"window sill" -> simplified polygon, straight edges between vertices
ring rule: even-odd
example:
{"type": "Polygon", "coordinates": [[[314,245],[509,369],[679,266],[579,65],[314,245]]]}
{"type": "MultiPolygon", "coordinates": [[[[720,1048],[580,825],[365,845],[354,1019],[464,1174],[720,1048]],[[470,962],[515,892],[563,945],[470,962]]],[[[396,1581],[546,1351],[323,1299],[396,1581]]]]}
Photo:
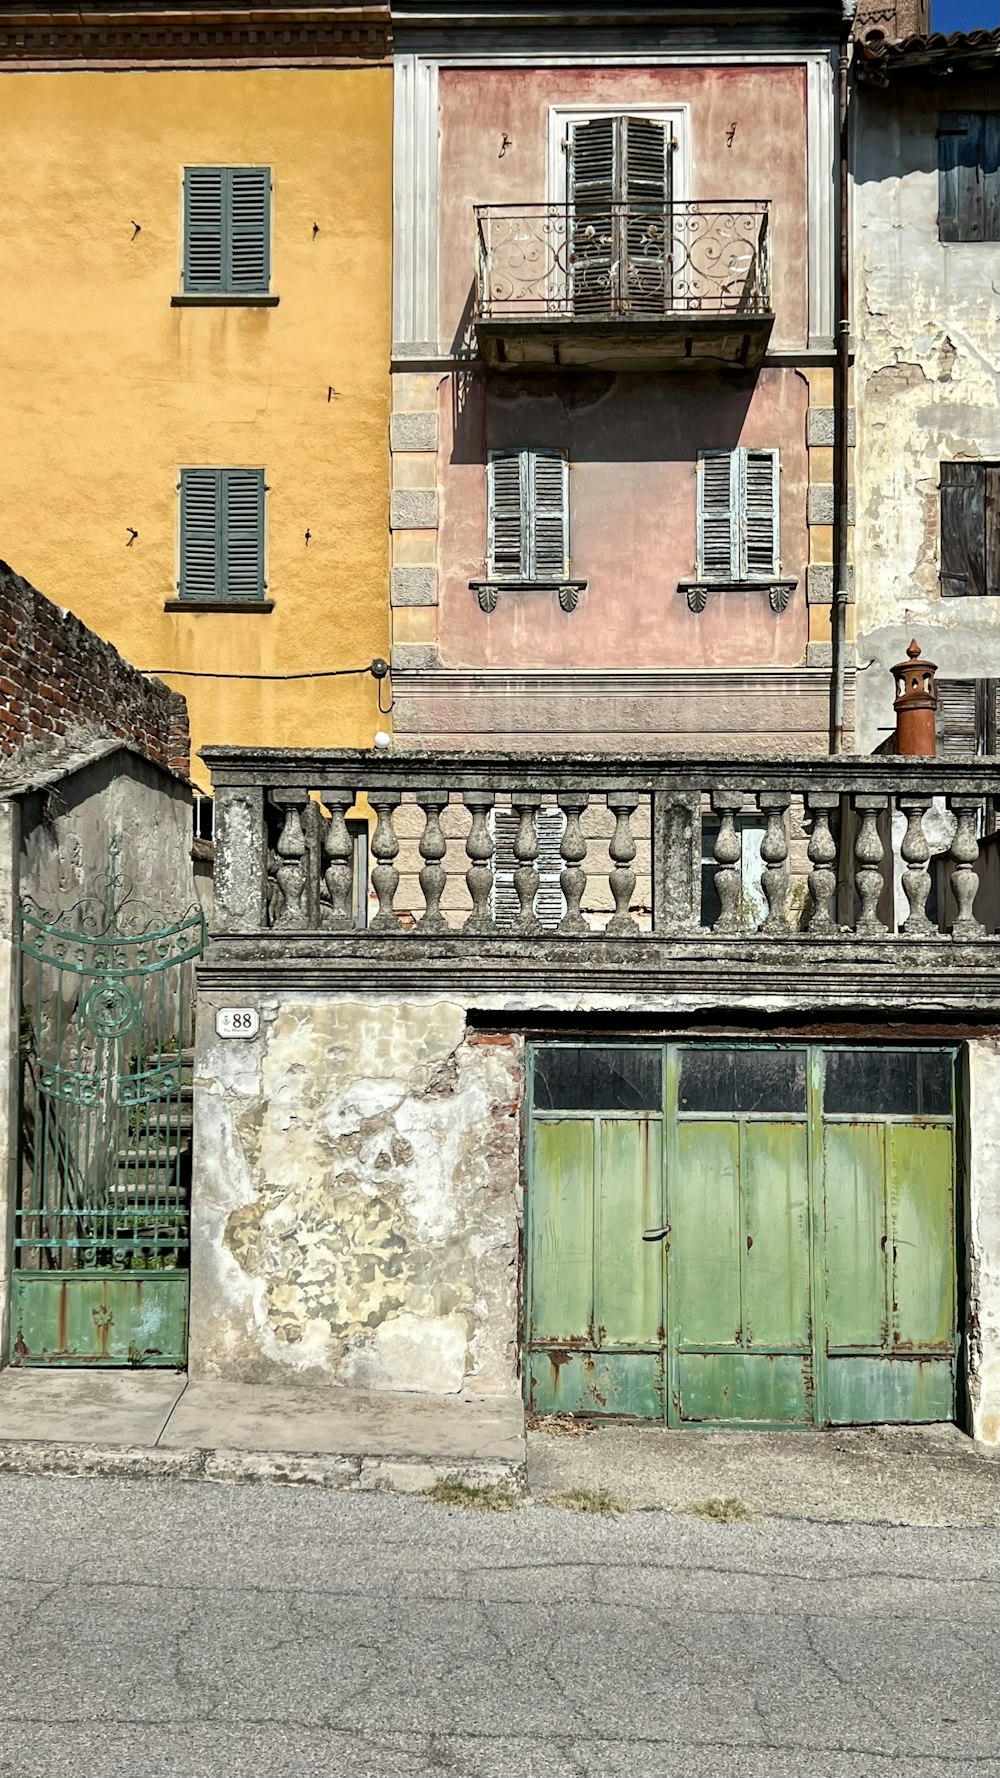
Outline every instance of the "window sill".
{"type": "Polygon", "coordinates": [[[567,578],[563,579],[513,580],[494,578],[469,582],[470,589],[476,592],[481,609],[488,614],[495,610],[499,592],[557,593],[561,608],[568,613],[576,609],[580,593],[586,590],[587,581],[567,578]]]}
{"type": "Polygon", "coordinates": [[[778,615],[785,611],[798,584],[797,579],[775,577],[771,579],[753,580],[683,580],[678,583],[678,592],[686,596],[689,609],[696,614],[704,611],[709,594],[753,591],[766,593],[772,610],[778,615]]]}
{"type": "Polygon", "coordinates": [[[164,604],[164,610],[168,612],[236,613],[250,615],[268,614],[274,609],[274,601],[269,599],[210,600],[192,597],[167,599],[164,604]]]}
{"type": "Polygon", "coordinates": [[[280,300],[279,295],[264,292],[258,293],[213,293],[182,292],[171,294],[170,303],[172,307],[276,307],[280,300]]]}

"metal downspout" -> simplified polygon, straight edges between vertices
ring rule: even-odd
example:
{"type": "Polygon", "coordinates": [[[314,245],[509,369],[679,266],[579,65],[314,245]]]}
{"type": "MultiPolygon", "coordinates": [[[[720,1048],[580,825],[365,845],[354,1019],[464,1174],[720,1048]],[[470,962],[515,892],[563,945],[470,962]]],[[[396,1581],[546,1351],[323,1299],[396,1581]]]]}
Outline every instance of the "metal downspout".
{"type": "Polygon", "coordinates": [[[850,54],[857,0],[843,0],[838,66],[839,133],[839,169],[838,230],[839,273],[834,400],[834,473],[835,497],[834,550],[835,571],[831,617],[831,664],[829,750],[834,756],[844,752],[846,618],[849,590],[849,463],[848,438],[851,289],[849,161],[849,80],[850,54]]]}

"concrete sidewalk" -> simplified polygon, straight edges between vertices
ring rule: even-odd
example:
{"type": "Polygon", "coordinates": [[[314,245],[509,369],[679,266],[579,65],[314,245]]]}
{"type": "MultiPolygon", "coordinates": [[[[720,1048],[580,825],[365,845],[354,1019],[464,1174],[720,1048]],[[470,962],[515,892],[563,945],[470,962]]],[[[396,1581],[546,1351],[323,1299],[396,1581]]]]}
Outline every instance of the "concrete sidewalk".
{"type": "Polygon", "coordinates": [[[12,1369],[0,1371],[0,1472],[199,1477],[218,1481],[271,1480],[350,1488],[422,1491],[441,1478],[457,1476],[471,1485],[501,1482],[521,1489],[525,1478],[524,1410],[517,1398],[434,1397],[399,1393],[297,1388],[283,1385],[229,1385],[163,1371],[132,1372],[12,1369]]]}
{"type": "Polygon", "coordinates": [[[953,1426],[844,1428],[813,1432],[668,1431],[657,1426],[588,1426],[562,1418],[525,1420],[520,1400],[261,1385],[234,1386],[167,1372],[9,1369],[0,1372],[0,1472],[307,1483],[329,1488],[423,1492],[439,1480],[457,1478],[472,1487],[499,1483],[534,1503],[575,1503],[584,1510],[615,1502],[620,1509],[713,1514],[713,1501],[734,1501],[749,1514],[802,1520],[947,1526],[1000,1525],[1000,1453],[977,1446],[953,1426]]]}

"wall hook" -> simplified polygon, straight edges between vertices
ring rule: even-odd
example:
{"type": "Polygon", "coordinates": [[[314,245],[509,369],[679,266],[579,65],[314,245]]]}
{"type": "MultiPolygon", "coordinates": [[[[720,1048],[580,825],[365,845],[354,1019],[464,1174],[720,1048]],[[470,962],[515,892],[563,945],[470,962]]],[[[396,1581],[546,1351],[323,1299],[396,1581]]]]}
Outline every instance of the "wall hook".
{"type": "Polygon", "coordinates": [[[727,147],[731,149],[733,146],[738,127],[737,122],[733,122],[730,126],[726,134],[727,147]]]}
{"type": "Polygon", "coordinates": [[[131,238],[133,241],[141,230],[141,225],[133,219],[131,222],[133,233],[131,238]]]}
{"type": "Polygon", "coordinates": [[[502,138],[501,145],[498,158],[504,158],[508,148],[512,145],[512,139],[504,132],[502,138]]]}
{"type": "Polygon", "coordinates": [[[129,534],[129,538],[126,547],[131,548],[139,534],[137,530],[130,526],[125,526],[129,534]]]}
{"type": "Polygon", "coordinates": [[[318,223],[314,222],[312,226],[312,237],[315,241],[317,235],[320,231],[318,223]]]}
{"type": "Polygon", "coordinates": [[[308,547],[311,539],[311,531],[307,528],[304,534],[304,540],[306,547],[308,547]]]}

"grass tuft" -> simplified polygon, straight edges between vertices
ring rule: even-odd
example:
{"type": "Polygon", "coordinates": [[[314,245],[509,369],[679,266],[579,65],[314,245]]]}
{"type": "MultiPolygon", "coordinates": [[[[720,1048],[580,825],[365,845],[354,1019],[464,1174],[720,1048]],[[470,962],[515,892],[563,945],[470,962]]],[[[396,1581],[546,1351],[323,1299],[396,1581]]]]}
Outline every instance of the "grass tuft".
{"type": "Polygon", "coordinates": [[[469,1484],[462,1481],[457,1477],[447,1477],[437,1481],[425,1493],[436,1505],[489,1512],[503,1512],[515,1509],[518,1504],[517,1496],[508,1488],[499,1483],[469,1484]]]}
{"type": "Polygon", "coordinates": [[[754,1521],[757,1516],[749,1506],[737,1497],[712,1497],[705,1500],[692,1503],[680,1509],[688,1515],[723,1523],[734,1523],[754,1521]]]}
{"type": "Polygon", "coordinates": [[[596,1489],[579,1488],[549,1496],[547,1501],[551,1506],[582,1513],[616,1516],[631,1511],[630,1503],[614,1495],[608,1489],[596,1489]]]}

